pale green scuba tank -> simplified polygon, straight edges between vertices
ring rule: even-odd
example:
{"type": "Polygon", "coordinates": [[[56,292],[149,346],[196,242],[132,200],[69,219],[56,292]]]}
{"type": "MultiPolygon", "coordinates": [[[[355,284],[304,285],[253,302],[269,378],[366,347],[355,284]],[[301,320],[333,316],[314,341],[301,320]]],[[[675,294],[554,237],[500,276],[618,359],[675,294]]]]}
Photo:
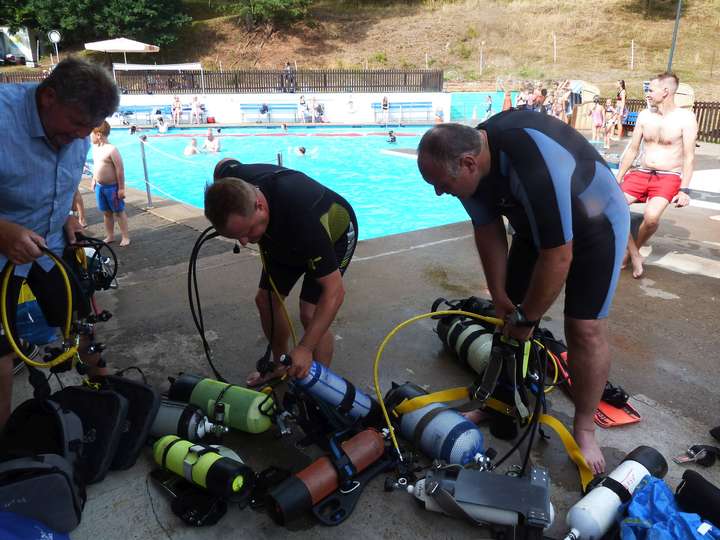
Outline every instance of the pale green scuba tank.
{"type": "Polygon", "coordinates": [[[221,424],[247,433],[261,433],[269,429],[272,424],[272,416],[275,406],[271,397],[263,393],[246,388],[188,374],[181,374],[172,384],[169,391],[169,399],[193,404],[201,408],[214,424],[221,424]]]}
{"type": "Polygon", "coordinates": [[[201,444],[189,442],[173,435],[168,435],[158,440],[153,447],[154,460],[162,467],[171,471],[183,477],[188,481],[205,489],[212,494],[225,498],[241,498],[248,494],[254,486],[255,476],[250,468],[238,460],[222,456],[218,448],[201,444]]]}
{"type": "Polygon", "coordinates": [[[460,363],[467,365],[481,376],[488,364],[493,342],[493,330],[469,318],[457,317],[447,317],[439,320],[437,327],[437,333],[446,347],[455,354],[460,363]]]}

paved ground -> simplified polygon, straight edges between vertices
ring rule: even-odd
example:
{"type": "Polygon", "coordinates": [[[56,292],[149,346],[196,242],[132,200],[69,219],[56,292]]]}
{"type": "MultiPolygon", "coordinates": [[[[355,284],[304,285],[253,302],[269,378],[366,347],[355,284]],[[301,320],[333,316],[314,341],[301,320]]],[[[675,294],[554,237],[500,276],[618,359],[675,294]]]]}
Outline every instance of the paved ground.
{"type": "MultiPolygon", "coordinates": [[[[611,380],[625,387],[644,420],[634,426],[598,432],[610,468],[638,444],[653,445],[669,459],[691,444],[712,442],[707,430],[720,423],[717,366],[720,263],[720,208],[670,209],[652,246],[645,278],[635,281],[628,272],[623,273],[610,321],[613,362],[611,380]]],[[[132,193],[129,208],[132,246],[116,249],[120,260],[119,290],[98,295],[98,302],[115,316],[97,331],[108,347],[106,358],[113,367],[139,366],[160,389],[167,388],[167,377],[182,371],[209,374],[187,305],[187,259],[204,221],[182,205],[161,201],[153,211],[144,211],[142,193],[132,193]]],[[[361,387],[370,390],[372,361],[379,342],[398,322],[427,311],[435,297],[463,297],[484,292],[484,282],[472,242],[469,222],[361,242],[346,278],[348,293],[335,327],[337,338],[334,368],[361,387]]],[[[72,535],[73,540],[114,540],[164,538],[196,540],[237,537],[270,538],[336,538],[339,533],[349,538],[477,538],[478,531],[462,522],[420,510],[406,493],[383,493],[381,478],[368,487],[354,515],[338,529],[325,528],[307,519],[289,532],[276,526],[265,514],[232,508],[219,524],[209,529],[187,529],[170,512],[166,500],[145,481],[152,464],[149,450],[132,470],[109,474],[104,482],[90,487],[82,524],[72,535]]],[[[230,243],[215,239],[204,247],[198,264],[206,325],[220,370],[231,380],[240,381],[265,348],[252,300],[261,264],[252,250],[233,255],[230,243]]],[[[391,381],[411,380],[435,390],[466,382],[469,376],[447,358],[427,319],[399,333],[388,348],[381,366],[381,385],[387,389],[391,381]]],[[[579,498],[577,474],[555,438],[537,444],[532,458],[548,468],[552,481],[552,499],[559,516],[549,535],[556,538],[563,534],[565,511],[579,498]]],[[[291,442],[268,433],[256,436],[239,434],[228,441],[257,471],[271,464],[300,468],[311,461],[315,453],[295,450],[291,442]]],[[[569,425],[573,406],[558,392],[551,397],[551,412],[569,425]]],[[[93,235],[102,237],[102,224],[90,193],[84,193],[93,235]]],[[[561,333],[561,302],[549,311],[544,324],[561,333]]],[[[669,483],[675,487],[684,469],[670,462],[669,483]]],[[[27,386],[18,378],[15,402],[28,396],[27,386]]],[[[720,483],[720,468],[702,471],[716,484],[720,483]]],[[[708,163],[717,168],[717,155],[708,154],[708,163]]],[[[297,312],[294,296],[289,305],[297,312]]]]}

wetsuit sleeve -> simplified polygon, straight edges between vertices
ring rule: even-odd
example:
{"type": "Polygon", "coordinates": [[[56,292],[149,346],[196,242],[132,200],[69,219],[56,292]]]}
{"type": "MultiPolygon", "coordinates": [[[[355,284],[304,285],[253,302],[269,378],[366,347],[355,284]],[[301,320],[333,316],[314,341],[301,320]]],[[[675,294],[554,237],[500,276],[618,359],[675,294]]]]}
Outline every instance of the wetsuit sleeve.
{"type": "Polygon", "coordinates": [[[527,216],[535,245],[539,249],[551,249],[565,244],[573,239],[572,223],[571,180],[576,167],[576,161],[570,152],[557,141],[546,134],[531,128],[520,128],[511,130],[503,135],[504,140],[502,146],[508,161],[508,174],[512,193],[522,206],[527,216]]]}

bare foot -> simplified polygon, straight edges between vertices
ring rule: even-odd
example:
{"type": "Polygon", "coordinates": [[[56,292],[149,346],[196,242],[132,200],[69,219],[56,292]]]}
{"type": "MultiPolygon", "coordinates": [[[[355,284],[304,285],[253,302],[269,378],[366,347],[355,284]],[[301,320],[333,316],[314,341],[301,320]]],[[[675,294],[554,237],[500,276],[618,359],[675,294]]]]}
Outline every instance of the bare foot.
{"type": "Polygon", "coordinates": [[[120,247],[128,246],[130,243],[130,239],[128,238],[122,238],[119,244],[120,247]]]}
{"type": "Polygon", "coordinates": [[[486,412],[480,409],[476,409],[468,412],[461,413],[466,419],[475,424],[477,424],[489,418],[490,415],[486,412]]]}
{"type": "Polygon", "coordinates": [[[595,429],[582,429],[574,428],[574,437],[590,469],[595,475],[604,473],[605,469],[605,460],[595,438],[595,429]]]}
{"type": "Polygon", "coordinates": [[[644,269],[642,264],[643,260],[642,258],[638,258],[637,260],[633,259],[632,262],[633,276],[635,279],[639,279],[643,275],[644,269]]]}
{"type": "Polygon", "coordinates": [[[106,237],[102,240],[107,244],[110,244],[114,242],[115,241],[114,237],[106,237]]]}
{"type": "Polygon", "coordinates": [[[621,269],[625,269],[626,268],[629,261],[630,256],[628,251],[626,251],[621,264],[621,269]]]}
{"type": "Polygon", "coordinates": [[[262,375],[257,371],[252,372],[246,379],[246,385],[249,387],[257,387],[265,384],[273,380],[281,378],[286,372],[287,368],[282,366],[273,371],[264,375],[262,375]]]}

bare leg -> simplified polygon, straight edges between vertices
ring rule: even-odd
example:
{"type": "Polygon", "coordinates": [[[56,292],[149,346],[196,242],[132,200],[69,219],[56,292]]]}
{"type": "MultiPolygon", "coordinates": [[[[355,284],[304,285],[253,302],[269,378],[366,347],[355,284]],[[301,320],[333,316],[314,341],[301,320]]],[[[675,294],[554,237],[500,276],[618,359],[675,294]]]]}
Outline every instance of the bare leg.
{"type": "Polygon", "coordinates": [[[114,219],[112,211],[105,211],[103,215],[104,224],[106,232],[106,236],[103,242],[110,243],[114,241],[114,219]]]}
{"type": "Polygon", "coordinates": [[[0,358],[0,433],[4,427],[11,412],[12,398],[13,375],[12,374],[14,353],[8,353],[0,358]]]}
{"type": "MultiPolygon", "coordinates": [[[[625,254],[621,266],[622,269],[626,268],[628,261],[630,257],[630,241],[628,244],[628,249],[625,254]]],[[[638,199],[632,196],[627,193],[624,193],[625,198],[628,205],[635,203],[638,199]]],[[[633,247],[634,245],[637,250],[637,246],[632,238],[632,233],[629,234],[630,238],[633,242],[633,247]]]]}
{"type": "Polygon", "coordinates": [[[633,277],[636,279],[640,278],[643,274],[644,271],[643,266],[643,259],[639,252],[638,248],[632,235],[630,232],[628,240],[626,258],[628,253],[632,264],[633,273],[633,277]]]}
{"type": "MultiPolygon", "coordinates": [[[[325,366],[329,366],[332,360],[334,349],[334,335],[329,329],[321,338],[313,353],[313,358],[325,366]]],[[[316,309],[316,305],[300,300],[300,317],[304,328],[308,327],[316,309]]]]}
{"type": "Polygon", "coordinates": [[[120,246],[126,246],[130,244],[130,241],[128,231],[128,226],[127,215],[125,211],[121,211],[123,212],[116,213],[118,223],[121,234],[121,239],[120,246]]]}
{"type": "Polygon", "coordinates": [[[87,227],[87,223],[86,219],[85,212],[84,202],[81,195],[77,189],[73,199],[73,210],[78,211],[78,217],[81,227],[87,227]]]}
{"type": "Polygon", "coordinates": [[[591,470],[596,474],[604,472],[605,461],[595,437],[594,413],[600,401],[610,368],[610,359],[606,320],[583,320],[565,317],[565,331],[568,344],[568,361],[572,382],[572,394],[575,405],[575,412],[573,434],[591,470]]]}
{"type": "Polygon", "coordinates": [[[660,217],[670,202],[662,197],[654,197],[647,202],[642,222],[639,229],[637,239],[637,245],[638,249],[644,246],[650,238],[657,230],[659,226],[660,217]]]}
{"type": "MultiPolygon", "coordinates": [[[[268,291],[263,289],[258,289],[255,300],[260,316],[262,329],[266,337],[271,343],[271,348],[274,360],[278,362],[281,355],[288,352],[288,343],[290,335],[290,329],[279,301],[276,295],[272,292],[272,301],[270,300],[268,291]]],[[[253,371],[246,379],[247,384],[254,386],[263,382],[263,378],[257,371],[253,371]]],[[[281,368],[269,376],[272,377],[282,374],[286,368],[281,368]]]]}

